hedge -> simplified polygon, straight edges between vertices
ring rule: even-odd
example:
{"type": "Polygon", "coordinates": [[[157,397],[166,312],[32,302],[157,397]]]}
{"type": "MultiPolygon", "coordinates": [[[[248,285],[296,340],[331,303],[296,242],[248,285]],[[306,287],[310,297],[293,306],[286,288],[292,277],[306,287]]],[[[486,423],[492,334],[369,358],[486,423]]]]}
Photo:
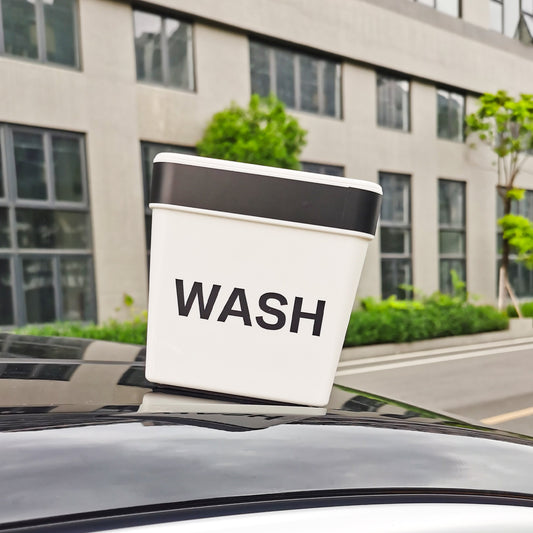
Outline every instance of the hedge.
{"type": "Polygon", "coordinates": [[[488,331],[501,330],[508,328],[508,317],[491,306],[477,306],[467,303],[452,305],[440,305],[432,303],[416,306],[411,304],[404,307],[380,307],[355,311],[351,315],[345,339],[344,346],[354,346],[371,344],[405,342],[448,336],[471,334],[488,331]]]}
{"type": "MultiPolygon", "coordinates": [[[[383,301],[378,301],[368,298],[362,300],[362,309],[355,311],[351,314],[344,345],[353,346],[384,343],[405,342],[455,335],[461,335],[505,329],[508,327],[508,317],[490,306],[475,306],[459,298],[454,298],[437,293],[421,300],[399,301],[393,297],[383,301]]],[[[145,311],[124,322],[110,320],[100,325],[63,322],[40,326],[28,326],[19,329],[15,332],[30,335],[79,337],[144,345],[146,342],[147,316],[145,311]]]]}
{"type": "MultiPolygon", "coordinates": [[[[520,304],[519,306],[522,313],[523,317],[528,318],[533,318],[533,302],[525,302],[520,304]]],[[[509,305],[506,310],[509,317],[515,318],[518,316],[516,310],[513,305],[509,305]]]]}

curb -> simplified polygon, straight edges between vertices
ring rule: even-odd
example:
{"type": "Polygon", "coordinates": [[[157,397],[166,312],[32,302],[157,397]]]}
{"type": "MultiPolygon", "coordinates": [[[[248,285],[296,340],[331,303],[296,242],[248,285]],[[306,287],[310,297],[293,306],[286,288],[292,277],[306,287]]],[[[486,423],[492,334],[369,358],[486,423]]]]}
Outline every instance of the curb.
{"type": "Polygon", "coordinates": [[[533,341],[533,320],[529,318],[523,319],[510,319],[509,324],[509,329],[505,330],[467,335],[443,337],[439,338],[403,343],[395,343],[381,344],[344,348],[341,354],[340,361],[347,361],[383,355],[390,355],[415,352],[419,351],[477,344],[488,343],[498,341],[512,340],[522,338],[526,339],[530,337],[533,341]]]}

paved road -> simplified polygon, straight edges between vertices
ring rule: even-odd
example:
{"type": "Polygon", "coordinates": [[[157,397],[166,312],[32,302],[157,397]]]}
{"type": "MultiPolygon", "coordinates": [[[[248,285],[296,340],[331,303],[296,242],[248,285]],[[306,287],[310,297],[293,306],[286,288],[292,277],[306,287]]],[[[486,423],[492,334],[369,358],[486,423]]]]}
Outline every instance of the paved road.
{"type": "Polygon", "coordinates": [[[379,394],[431,409],[445,411],[512,431],[533,435],[533,338],[528,338],[435,350],[388,356],[370,357],[353,361],[344,361],[339,364],[336,383],[379,394]]]}

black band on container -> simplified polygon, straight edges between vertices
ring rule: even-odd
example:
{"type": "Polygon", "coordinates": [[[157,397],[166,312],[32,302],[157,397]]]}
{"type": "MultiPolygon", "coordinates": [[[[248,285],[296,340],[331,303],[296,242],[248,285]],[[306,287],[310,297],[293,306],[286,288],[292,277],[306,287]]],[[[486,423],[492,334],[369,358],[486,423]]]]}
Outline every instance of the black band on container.
{"type": "Polygon", "coordinates": [[[368,190],[267,176],[167,162],[154,162],[151,195],[151,202],[217,211],[321,226],[361,232],[374,235],[380,213],[381,197],[379,193],[368,190]]]}

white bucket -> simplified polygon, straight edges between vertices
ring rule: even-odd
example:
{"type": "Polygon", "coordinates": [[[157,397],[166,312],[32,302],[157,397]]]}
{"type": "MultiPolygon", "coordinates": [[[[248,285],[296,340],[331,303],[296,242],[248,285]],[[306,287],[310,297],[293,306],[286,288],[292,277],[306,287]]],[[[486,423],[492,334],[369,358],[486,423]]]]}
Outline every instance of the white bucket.
{"type": "Polygon", "coordinates": [[[177,154],[159,154],[154,161],[151,207],[153,211],[146,372],[147,379],[154,383],[319,407],[327,404],[368,245],[375,234],[382,192],[378,184],[369,182],[177,154]]]}

